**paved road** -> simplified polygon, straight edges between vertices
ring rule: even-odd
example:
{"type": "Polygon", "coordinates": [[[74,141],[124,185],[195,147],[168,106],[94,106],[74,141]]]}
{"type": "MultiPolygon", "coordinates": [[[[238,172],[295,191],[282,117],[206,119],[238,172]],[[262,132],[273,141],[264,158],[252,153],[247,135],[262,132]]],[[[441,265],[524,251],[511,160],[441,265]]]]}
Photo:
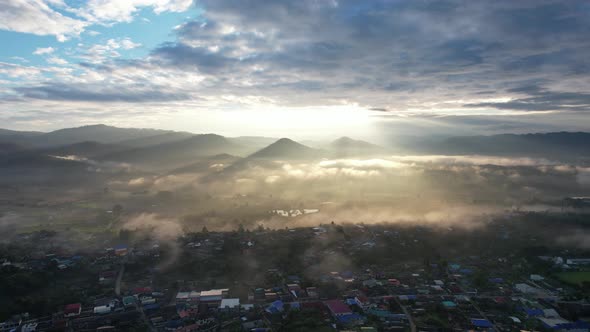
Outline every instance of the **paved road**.
{"type": "Polygon", "coordinates": [[[396,302],[401,308],[408,319],[410,326],[411,332],[416,332],[416,326],[413,317],[409,312],[405,306],[400,302],[398,297],[396,296],[395,295],[394,299],[396,302]]]}
{"type": "Polygon", "coordinates": [[[125,268],[125,264],[126,260],[125,260],[121,263],[121,267],[118,274],[116,281],[115,288],[115,292],[117,296],[120,296],[122,278],[124,273],[125,268]]]}

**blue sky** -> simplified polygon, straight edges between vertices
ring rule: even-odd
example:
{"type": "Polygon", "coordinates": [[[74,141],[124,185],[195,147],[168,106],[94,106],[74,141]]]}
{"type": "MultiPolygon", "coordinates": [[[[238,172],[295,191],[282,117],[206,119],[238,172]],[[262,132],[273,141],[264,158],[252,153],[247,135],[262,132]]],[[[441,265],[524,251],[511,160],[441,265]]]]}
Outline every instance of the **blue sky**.
{"type": "Polygon", "coordinates": [[[39,130],[98,123],[244,135],[274,135],[289,131],[305,137],[341,134],[367,136],[393,131],[403,135],[466,133],[535,132],[562,130],[589,130],[590,92],[590,5],[585,1],[402,1],[384,0],[368,1],[334,0],[329,1],[231,0],[99,0],[77,1],[49,0],[6,0],[0,4],[0,87],[0,120],[5,128],[39,130]]]}

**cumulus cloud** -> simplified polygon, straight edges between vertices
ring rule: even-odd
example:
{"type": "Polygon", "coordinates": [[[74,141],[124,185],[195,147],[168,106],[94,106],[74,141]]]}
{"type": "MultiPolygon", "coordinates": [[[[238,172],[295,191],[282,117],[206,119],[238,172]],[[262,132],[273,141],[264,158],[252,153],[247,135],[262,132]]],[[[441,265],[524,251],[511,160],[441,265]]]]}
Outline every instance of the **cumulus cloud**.
{"type": "Polygon", "coordinates": [[[44,48],[37,48],[33,53],[33,54],[38,55],[49,54],[54,52],[56,50],[52,47],[46,47],[44,48]]]}
{"type": "Polygon", "coordinates": [[[35,0],[28,1],[22,0],[8,0],[0,3],[0,29],[4,30],[41,35],[52,35],[62,42],[81,33],[87,25],[85,21],[66,16],[51,8],[51,1],[35,0]]]}
{"type": "Polygon", "coordinates": [[[136,13],[141,9],[147,7],[151,7],[156,14],[167,12],[182,12],[187,10],[192,3],[192,0],[132,0],[128,1],[108,0],[91,0],[86,2],[86,5],[76,11],[77,14],[91,22],[103,24],[108,24],[118,22],[129,22],[133,20],[136,13]]]}
{"type": "Polygon", "coordinates": [[[89,26],[95,24],[107,25],[119,22],[129,22],[133,20],[136,13],[143,8],[152,8],[155,13],[159,14],[165,12],[182,12],[188,10],[193,0],[141,0],[137,1],[99,0],[93,0],[80,3],[80,7],[70,7],[64,1],[46,0],[7,0],[0,3],[0,29],[39,35],[54,35],[58,41],[63,42],[73,37],[78,36],[89,26]],[[61,12],[65,12],[72,16],[65,15],[61,12]]]}
{"type": "Polygon", "coordinates": [[[64,59],[59,57],[51,57],[47,59],[47,62],[51,64],[60,65],[67,65],[68,63],[69,62],[64,59]]]}

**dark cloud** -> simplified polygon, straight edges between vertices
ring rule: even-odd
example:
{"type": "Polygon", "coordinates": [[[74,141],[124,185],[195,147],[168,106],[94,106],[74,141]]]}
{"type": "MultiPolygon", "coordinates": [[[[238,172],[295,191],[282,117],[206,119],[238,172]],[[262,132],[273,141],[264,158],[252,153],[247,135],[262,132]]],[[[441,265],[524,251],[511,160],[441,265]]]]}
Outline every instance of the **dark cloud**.
{"type": "MultiPolygon", "coordinates": [[[[200,71],[217,75],[225,91],[271,96],[285,103],[297,103],[286,91],[307,87],[318,92],[308,102],[341,98],[345,96],[369,107],[403,110],[405,97],[448,99],[470,96],[501,94],[517,81],[528,79],[550,83],[583,74],[590,65],[586,56],[590,50],[590,43],[584,34],[590,30],[589,7],[581,1],[462,2],[457,1],[417,2],[374,1],[365,3],[354,1],[205,1],[196,2],[205,12],[199,20],[188,22],[178,29],[179,42],[163,45],[152,53],[166,65],[192,67],[200,71]],[[397,105],[391,102],[390,93],[404,95],[396,99],[397,105]],[[248,81],[247,87],[240,85],[244,80],[248,81]]],[[[533,104],[540,110],[580,110],[586,96],[575,92],[545,93],[532,95],[511,103],[483,103],[469,106],[482,106],[516,110],[531,110],[533,104]],[[571,106],[553,107],[565,99],[578,102],[571,106]]],[[[507,92],[523,94],[524,90],[507,92]]]]}
{"type": "Polygon", "coordinates": [[[27,98],[60,101],[80,101],[103,102],[146,102],[163,101],[184,100],[190,98],[185,93],[170,93],[152,89],[102,89],[96,86],[79,87],[75,87],[71,85],[57,84],[46,84],[33,87],[24,87],[16,88],[16,91],[20,93],[27,98]]]}
{"type": "Polygon", "coordinates": [[[202,72],[209,73],[213,73],[217,70],[229,66],[236,59],[231,59],[221,55],[213,53],[202,47],[192,47],[181,43],[175,44],[169,43],[171,44],[166,44],[154,50],[152,54],[159,57],[164,61],[165,65],[170,66],[177,66],[182,68],[191,67],[202,72]]]}
{"type": "Polygon", "coordinates": [[[559,92],[546,90],[538,86],[532,85],[509,89],[510,92],[524,93],[530,97],[516,99],[506,102],[482,103],[465,105],[465,107],[490,107],[500,109],[504,109],[528,111],[555,111],[559,110],[572,111],[590,111],[590,93],[578,92],[559,92]]]}
{"type": "MultiPolygon", "coordinates": [[[[201,96],[213,99],[223,95],[268,97],[277,105],[297,106],[338,105],[344,100],[375,110],[418,112],[433,112],[444,106],[466,111],[485,108],[520,111],[585,111],[589,110],[590,64],[590,5],[585,1],[530,0],[520,1],[365,1],[341,0],[326,1],[304,0],[198,0],[195,4],[202,9],[202,15],[176,28],[176,41],[160,45],[144,59],[110,61],[99,65],[83,63],[79,67],[106,75],[122,75],[108,82],[106,88],[93,90],[63,82],[15,90],[25,97],[39,99],[140,102],[191,99],[201,96]],[[125,76],[124,71],[170,71],[166,79],[178,87],[165,89],[153,82],[160,77],[141,78],[125,76]],[[185,82],[174,78],[181,71],[202,74],[202,81],[192,77],[185,82]],[[129,86],[127,81],[138,79],[137,86],[129,86]]],[[[499,128],[510,128],[511,123],[494,123],[499,128]]]]}

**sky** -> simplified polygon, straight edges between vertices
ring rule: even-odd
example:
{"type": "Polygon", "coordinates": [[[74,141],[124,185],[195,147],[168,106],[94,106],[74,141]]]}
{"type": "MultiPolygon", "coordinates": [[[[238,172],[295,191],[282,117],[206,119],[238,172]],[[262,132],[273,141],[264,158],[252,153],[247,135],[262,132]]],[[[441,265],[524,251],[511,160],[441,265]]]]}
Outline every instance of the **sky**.
{"type": "Polygon", "coordinates": [[[346,135],[365,138],[379,135],[484,134],[590,130],[590,1],[523,1],[268,0],[2,0],[0,9],[0,128],[43,131],[99,123],[127,127],[145,127],[233,135],[285,136],[307,138],[346,135]]]}

